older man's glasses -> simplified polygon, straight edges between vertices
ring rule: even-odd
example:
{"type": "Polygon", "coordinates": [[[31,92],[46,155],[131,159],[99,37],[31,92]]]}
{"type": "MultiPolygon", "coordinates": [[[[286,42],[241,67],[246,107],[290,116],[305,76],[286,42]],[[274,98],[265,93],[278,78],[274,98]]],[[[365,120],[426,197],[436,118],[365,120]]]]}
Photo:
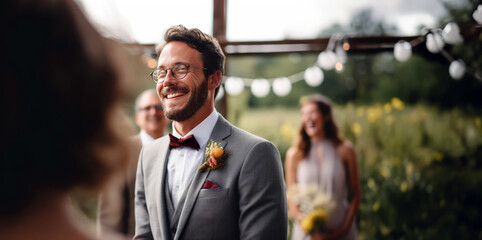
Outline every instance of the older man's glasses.
{"type": "Polygon", "coordinates": [[[155,82],[159,84],[165,81],[165,79],[168,73],[169,70],[175,79],[182,79],[186,77],[189,71],[190,66],[191,67],[196,68],[205,69],[207,68],[196,66],[183,64],[181,63],[177,63],[179,64],[175,64],[173,67],[166,69],[157,69],[153,71],[150,75],[154,81],[155,82]]]}
{"type": "Polygon", "coordinates": [[[153,109],[154,107],[155,111],[159,111],[163,110],[162,104],[159,104],[155,105],[150,105],[145,107],[139,108],[139,111],[144,111],[149,112],[152,107],[153,109]]]}

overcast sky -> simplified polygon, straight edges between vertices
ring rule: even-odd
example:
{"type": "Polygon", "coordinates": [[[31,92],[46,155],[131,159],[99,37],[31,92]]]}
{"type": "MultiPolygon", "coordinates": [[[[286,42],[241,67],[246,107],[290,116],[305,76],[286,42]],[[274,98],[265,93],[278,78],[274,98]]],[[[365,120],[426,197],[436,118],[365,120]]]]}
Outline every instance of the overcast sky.
{"type": "MultiPolygon", "coordinates": [[[[322,0],[227,0],[227,39],[233,41],[280,40],[288,38],[297,39],[315,38],[319,32],[335,23],[346,25],[355,13],[362,9],[371,8],[376,18],[397,26],[403,35],[417,35],[416,27],[422,24],[431,27],[444,27],[436,25],[439,19],[446,14],[442,2],[451,2],[462,4],[467,0],[322,0]]],[[[182,24],[190,28],[195,27],[212,34],[213,0],[207,0],[83,0],[76,0],[83,7],[89,18],[100,30],[106,34],[117,37],[129,42],[148,43],[158,43],[161,39],[165,29],[173,25],[182,24]]]]}

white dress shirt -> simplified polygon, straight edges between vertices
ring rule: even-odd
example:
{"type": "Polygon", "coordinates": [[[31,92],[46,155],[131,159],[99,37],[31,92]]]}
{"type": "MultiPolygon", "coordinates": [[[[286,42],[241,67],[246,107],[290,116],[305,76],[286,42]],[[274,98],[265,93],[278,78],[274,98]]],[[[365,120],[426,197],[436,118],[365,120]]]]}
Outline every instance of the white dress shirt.
{"type": "Polygon", "coordinates": [[[218,114],[215,109],[211,114],[198,125],[189,132],[185,136],[181,136],[176,130],[173,123],[172,131],[174,136],[181,139],[192,134],[198,142],[200,148],[198,151],[188,147],[180,147],[171,149],[168,162],[168,183],[171,196],[174,207],[177,208],[181,196],[194,175],[198,169],[204,156],[204,150],[207,144],[212,131],[218,119],[218,114]]]}
{"type": "Polygon", "coordinates": [[[154,141],[155,139],[144,131],[145,130],[141,130],[140,133],[141,142],[142,146],[144,146],[154,141]]]}

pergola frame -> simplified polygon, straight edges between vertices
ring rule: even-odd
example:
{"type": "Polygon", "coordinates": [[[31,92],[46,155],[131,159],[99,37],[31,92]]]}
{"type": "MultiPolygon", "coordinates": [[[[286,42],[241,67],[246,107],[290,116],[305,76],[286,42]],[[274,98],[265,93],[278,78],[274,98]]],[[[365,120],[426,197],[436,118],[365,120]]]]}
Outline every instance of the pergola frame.
{"type": "MultiPolygon", "coordinates": [[[[219,42],[226,56],[243,55],[249,55],[293,53],[319,53],[327,48],[330,38],[324,38],[297,40],[265,41],[261,41],[231,42],[226,39],[226,0],[213,0],[213,35],[219,42]]],[[[384,36],[382,37],[353,37],[347,38],[350,45],[349,53],[355,54],[360,53],[369,54],[392,51],[395,44],[401,40],[412,42],[414,52],[419,52],[426,55],[426,48],[417,47],[426,39],[422,36],[417,36],[395,37],[384,36]]],[[[226,97],[223,97],[218,103],[218,109],[222,115],[226,116],[227,110],[227,106],[226,97]]]]}
{"type": "MultiPolygon", "coordinates": [[[[330,38],[324,38],[297,40],[264,41],[231,42],[226,40],[226,0],[213,0],[213,36],[218,40],[226,55],[267,54],[292,53],[296,52],[301,53],[318,53],[326,49],[330,38]],[[236,50],[227,50],[226,47],[236,50]]],[[[420,36],[392,37],[385,36],[381,37],[348,37],[350,45],[349,53],[375,53],[387,51],[392,51],[394,46],[399,40],[414,41],[424,37],[420,36]]]]}

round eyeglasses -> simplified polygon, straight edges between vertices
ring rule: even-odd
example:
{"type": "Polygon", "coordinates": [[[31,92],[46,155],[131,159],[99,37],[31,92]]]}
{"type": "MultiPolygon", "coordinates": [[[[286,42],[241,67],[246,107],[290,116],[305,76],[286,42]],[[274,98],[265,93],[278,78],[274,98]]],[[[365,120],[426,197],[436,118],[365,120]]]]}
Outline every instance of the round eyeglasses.
{"type": "Polygon", "coordinates": [[[187,75],[188,71],[190,67],[203,69],[207,68],[179,63],[177,65],[176,63],[173,67],[166,69],[157,69],[151,72],[150,75],[154,82],[158,83],[159,84],[163,82],[164,82],[169,70],[174,78],[179,80],[185,78],[187,75]]]}
{"type": "Polygon", "coordinates": [[[143,107],[138,109],[138,111],[144,111],[149,112],[152,107],[155,111],[159,111],[163,110],[162,104],[157,104],[155,105],[151,105],[143,107]]]}

